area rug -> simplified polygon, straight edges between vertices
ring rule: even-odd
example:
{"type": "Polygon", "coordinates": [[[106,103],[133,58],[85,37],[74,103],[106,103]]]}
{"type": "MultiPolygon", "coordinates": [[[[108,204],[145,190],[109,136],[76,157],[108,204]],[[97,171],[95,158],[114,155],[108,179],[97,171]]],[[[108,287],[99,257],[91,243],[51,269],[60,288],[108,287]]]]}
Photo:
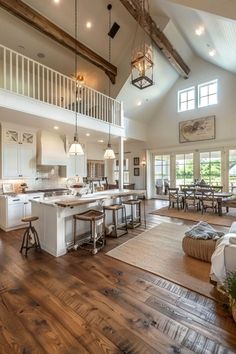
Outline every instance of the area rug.
{"type": "Polygon", "coordinates": [[[209,283],[210,263],[203,262],[185,255],[182,249],[182,241],[184,234],[189,227],[172,223],[163,223],[143,233],[108,252],[107,255],[129,264],[153,273],[189,289],[211,298],[214,298],[214,287],[209,283]]]}
{"type": "Polygon", "coordinates": [[[230,214],[219,216],[216,214],[209,212],[202,214],[199,212],[179,210],[174,208],[163,207],[150,213],[150,214],[155,215],[164,216],[174,218],[181,219],[198,222],[199,221],[205,221],[209,223],[214,225],[230,227],[232,223],[232,222],[236,221],[236,212],[232,212],[231,216],[230,214]]]}

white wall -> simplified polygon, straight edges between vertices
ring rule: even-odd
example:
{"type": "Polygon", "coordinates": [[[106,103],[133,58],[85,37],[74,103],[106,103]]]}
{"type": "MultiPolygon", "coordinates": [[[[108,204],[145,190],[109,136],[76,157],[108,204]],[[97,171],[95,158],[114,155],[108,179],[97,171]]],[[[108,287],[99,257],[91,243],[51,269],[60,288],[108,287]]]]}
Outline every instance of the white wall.
{"type": "MultiPolygon", "coordinates": [[[[211,64],[197,57],[192,61],[190,78],[186,80],[179,78],[163,101],[161,106],[148,126],[148,135],[147,144],[150,149],[161,149],[172,148],[172,152],[177,148],[187,149],[199,147],[203,145],[200,142],[179,144],[179,122],[191,119],[214,115],[216,116],[216,139],[213,143],[221,145],[226,141],[235,139],[236,123],[235,115],[236,109],[236,102],[235,98],[236,86],[236,75],[211,64]],[[218,95],[218,104],[204,108],[198,108],[194,110],[180,113],[177,112],[177,91],[192,86],[209,81],[214,79],[218,79],[219,94],[218,95]]],[[[214,141],[207,141],[204,145],[211,145],[214,141]]]]}

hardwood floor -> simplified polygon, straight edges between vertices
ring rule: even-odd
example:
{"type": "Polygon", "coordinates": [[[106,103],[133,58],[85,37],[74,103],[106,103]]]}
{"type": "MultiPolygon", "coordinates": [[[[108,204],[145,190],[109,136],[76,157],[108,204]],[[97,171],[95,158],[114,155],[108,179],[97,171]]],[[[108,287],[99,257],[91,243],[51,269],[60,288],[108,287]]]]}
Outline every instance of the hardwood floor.
{"type": "MultiPolygon", "coordinates": [[[[72,252],[63,257],[55,258],[45,253],[30,252],[27,260],[19,252],[23,230],[6,233],[0,231],[0,354],[20,353],[24,354],[41,353],[55,354],[112,353],[141,354],[164,353],[200,353],[205,354],[226,353],[236,353],[236,326],[223,305],[152,274],[128,265],[105,255],[107,251],[144,231],[144,226],[118,239],[108,239],[106,248],[96,256],[92,256],[83,251],[72,252]]],[[[168,219],[148,214],[147,227],[149,228],[168,219]]],[[[154,201],[147,201],[147,212],[163,206],[166,202],[154,201]]]]}

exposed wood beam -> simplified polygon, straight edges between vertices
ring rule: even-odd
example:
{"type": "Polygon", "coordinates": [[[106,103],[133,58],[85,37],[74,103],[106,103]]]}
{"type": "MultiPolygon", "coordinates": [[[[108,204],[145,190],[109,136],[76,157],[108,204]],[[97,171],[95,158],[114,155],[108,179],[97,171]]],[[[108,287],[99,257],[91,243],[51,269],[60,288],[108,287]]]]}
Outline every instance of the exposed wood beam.
{"type": "MultiPolygon", "coordinates": [[[[0,0],[0,6],[12,14],[49,37],[58,43],[71,50],[75,53],[76,42],[75,38],[70,35],[59,27],[26,4],[20,0],[0,0]]],[[[77,40],[77,54],[83,58],[96,66],[105,72],[108,76],[113,84],[115,83],[115,79],[117,74],[117,68],[106,60],[77,40]]]]}
{"type": "MultiPolygon", "coordinates": [[[[190,69],[176,50],[175,50],[170,42],[163,32],[159,29],[154,21],[147,11],[141,24],[143,29],[150,37],[155,45],[159,48],[170,63],[183,77],[187,78],[190,72],[190,69]]],[[[120,0],[120,1],[134,18],[138,22],[140,18],[140,13],[141,9],[140,2],[136,0],[120,0]]]]}

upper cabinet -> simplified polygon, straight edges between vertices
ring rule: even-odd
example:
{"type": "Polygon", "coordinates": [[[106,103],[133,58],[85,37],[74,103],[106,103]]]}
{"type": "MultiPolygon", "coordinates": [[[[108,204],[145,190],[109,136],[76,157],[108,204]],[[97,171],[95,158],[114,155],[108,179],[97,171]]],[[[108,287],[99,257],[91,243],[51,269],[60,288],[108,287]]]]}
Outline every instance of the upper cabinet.
{"type": "Polygon", "coordinates": [[[78,177],[82,178],[87,176],[87,164],[86,155],[76,155],[74,156],[68,156],[66,166],[61,166],[60,169],[60,176],[65,178],[74,177],[78,177]]]}
{"type": "Polygon", "coordinates": [[[23,178],[35,177],[36,173],[36,136],[34,132],[24,128],[14,129],[3,126],[1,129],[1,178],[4,179],[14,178],[18,178],[25,177],[23,178]]]}

